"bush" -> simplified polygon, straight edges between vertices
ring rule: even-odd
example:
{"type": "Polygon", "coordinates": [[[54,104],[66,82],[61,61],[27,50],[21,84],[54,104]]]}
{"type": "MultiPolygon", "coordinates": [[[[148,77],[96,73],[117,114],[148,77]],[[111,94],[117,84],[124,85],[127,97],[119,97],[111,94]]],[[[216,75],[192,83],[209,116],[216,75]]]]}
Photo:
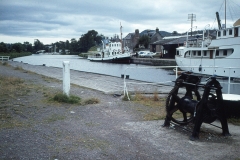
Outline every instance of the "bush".
{"type": "Polygon", "coordinates": [[[84,105],[92,104],[96,104],[100,102],[97,98],[90,98],[86,100],[85,100],[83,104],[84,105]]]}
{"type": "Polygon", "coordinates": [[[73,104],[80,103],[81,99],[80,97],[74,96],[72,95],[68,96],[65,94],[59,93],[55,95],[53,99],[54,101],[68,103],[73,104]]]}
{"type": "Polygon", "coordinates": [[[19,52],[21,53],[15,52],[11,52],[9,53],[0,53],[0,56],[10,56],[9,59],[11,59],[19,57],[28,56],[33,54],[29,52],[19,52]]]}

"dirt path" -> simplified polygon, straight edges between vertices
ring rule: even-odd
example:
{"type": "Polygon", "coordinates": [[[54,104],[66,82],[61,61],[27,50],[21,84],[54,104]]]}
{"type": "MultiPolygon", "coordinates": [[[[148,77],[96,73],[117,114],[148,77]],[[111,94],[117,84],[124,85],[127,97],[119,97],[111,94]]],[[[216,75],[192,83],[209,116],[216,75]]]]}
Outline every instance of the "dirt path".
{"type": "Polygon", "coordinates": [[[221,136],[221,130],[208,125],[203,125],[200,140],[196,142],[189,141],[188,136],[192,134],[176,126],[168,128],[162,128],[163,121],[144,121],[143,117],[146,112],[145,106],[140,105],[134,102],[122,101],[121,97],[116,97],[110,94],[104,94],[102,92],[74,85],[71,86],[71,94],[77,95],[83,99],[91,97],[98,98],[101,103],[82,106],[48,102],[49,95],[61,91],[62,86],[60,81],[26,71],[21,69],[17,70],[12,67],[0,65],[0,76],[21,78],[28,87],[27,93],[5,99],[0,97],[1,104],[0,105],[1,120],[0,129],[0,159],[77,159],[165,159],[185,159],[189,160],[196,159],[235,159],[240,158],[240,127],[229,124],[229,129],[232,136],[226,138],[221,136]],[[2,116],[7,114],[7,118],[2,116]]]}

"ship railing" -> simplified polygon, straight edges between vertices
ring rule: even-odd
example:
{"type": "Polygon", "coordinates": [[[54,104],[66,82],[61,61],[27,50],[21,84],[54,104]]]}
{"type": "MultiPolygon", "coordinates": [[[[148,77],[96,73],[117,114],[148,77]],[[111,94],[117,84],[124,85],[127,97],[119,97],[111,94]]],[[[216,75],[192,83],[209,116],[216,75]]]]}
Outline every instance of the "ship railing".
{"type": "Polygon", "coordinates": [[[101,58],[101,55],[88,55],[89,58],[101,58]]]}
{"type": "MultiPolygon", "coordinates": [[[[166,81],[162,81],[157,83],[150,82],[136,81],[131,81],[127,79],[129,79],[129,75],[127,74],[129,70],[140,69],[159,69],[172,70],[172,71],[175,75],[176,80],[180,74],[187,71],[182,71],[179,66],[156,66],[154,67],[127,67],[124,72],[123,78],[124,84],[123,83],[124,96],[127,96],[128,100],[130,100],[129,92],[128,90],[128,86],[132,84],[141,86],[144,85],[153,85],[157,86],[161,85],[170,86],[173,84],[173,80],[166,81]]],[[[227,91],[224,91],[228,94],[231,94],[231,85],[240,85],[240,78],[235,78],[230,76],[231,70],[236,69],[240,69],[240,67],[223,67],[203,66],[201,67],[208,68],[226,68],[224,69],[228,70],[229,76],[225,77],[217,77],[217,78],[220,82],[220,84],[227,84],[227,91]]],[[[182,67],[181,65],[181,68],[198,68],[199,70],[199,66],[186,66],[182,67]]],[[[208,78],[212,75],[208,75],[198,74],[200,76],[204,78],[208,78]]],[[[190,72],[192,71],[190,70],[189,70],[190,72]]],[[[195,72],[194,74],[196,74],[195,72]]]]}
{"type": "Polygon", "coordinates": [[[201,48],[203,43],[203,41],[201,40],[197,40],[199,41],[193,41],[195,42],[188,41],[188,43],[184,43],[185,45],[183,46],[186,46],[188,48],[194,47],[197,48],[201,48]]]}
{"type": "Polygon", "coordinates": [[[0,60],[3,61],[9,61],[10,56],[0,56],[0,60]]]}

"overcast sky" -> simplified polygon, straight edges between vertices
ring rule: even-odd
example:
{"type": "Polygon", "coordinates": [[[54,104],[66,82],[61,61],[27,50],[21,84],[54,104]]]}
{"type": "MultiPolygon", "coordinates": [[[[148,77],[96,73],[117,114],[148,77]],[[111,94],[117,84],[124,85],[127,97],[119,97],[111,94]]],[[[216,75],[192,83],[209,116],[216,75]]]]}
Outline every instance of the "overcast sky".
{"type": "MultiPolygon", "coordinates": [[[[123,27],[123,38],[129,33],[133,33],[138,28],[140,32],[146,29],[155,30],[157,26],[160,31],[166,31],[171,32],[176,31],[180,33],[190,30],[191,24],[188,20],[188,14],[196,14],[196,20],[193,24],[198,30],[202,30],[209,23],[211,28],[217,28],[216,17],[215,11],[219,11],[222,22],[224,21],[224,8],[223,4],[224,0],[0,0],[0,42],[10,43],[23,42],[27,41],[34,44],[34,39],[38,39],[45,44],[54,43],[58,41],[65,41],[74,38],[79,39],[81,35],[86,33],[90,30],[94,30],[106,36],[111,37],[115,34],[119,34],[120,30],[120,21],[123,27]]],[[[233,9],[228,16],[227,27],[232,26],[233,22],[240,18],[240,0],[227,0],[232,2],[230,8],[233,9]]]]}

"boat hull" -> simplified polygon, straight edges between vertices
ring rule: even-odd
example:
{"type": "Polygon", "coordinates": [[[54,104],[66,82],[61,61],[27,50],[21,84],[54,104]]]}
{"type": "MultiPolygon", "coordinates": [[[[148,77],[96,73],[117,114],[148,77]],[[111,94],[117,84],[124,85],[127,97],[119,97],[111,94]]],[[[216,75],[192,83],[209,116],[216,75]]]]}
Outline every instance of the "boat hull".
{"type": "Polygon", "coordinates": [[[131,56],[126,55],[128,56],[117,56],[113,57],[115,56],[107,57],[103,57],[105,58],[99,57],[89,57],[88,60],[95,62],[104,62],[119,63],[130,63],[131,61],[131,56]]]}
{"type": "Polygon", "coordinates": [[[200,74],[213,75],[228,77],[233,77],[240,78],[240,58],[233,58],[213,59],[203,59],[199,58],[197,59],[185,58],[177,56],[175,58],[177,64],[181,70],[188,71],[192,71],[192,72],[200,74]]]}

